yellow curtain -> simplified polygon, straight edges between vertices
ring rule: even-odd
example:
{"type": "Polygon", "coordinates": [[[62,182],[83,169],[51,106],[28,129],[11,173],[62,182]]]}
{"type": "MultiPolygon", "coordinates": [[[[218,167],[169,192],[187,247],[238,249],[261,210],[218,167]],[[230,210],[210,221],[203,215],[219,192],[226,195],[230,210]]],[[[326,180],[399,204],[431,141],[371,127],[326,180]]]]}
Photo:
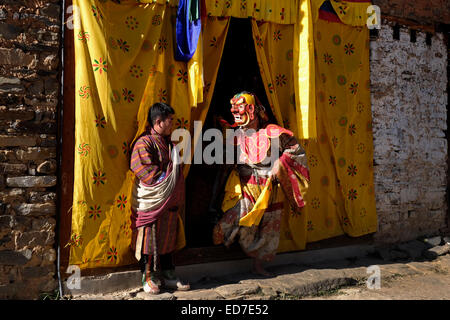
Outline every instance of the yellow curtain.
{"type": "Polygon", "coordinates": [[[304,139],[317,139],[315,93],[315,85],[314,74],[315,70],[314,49],[312,11],[310,0],[303,0],[298,2],[297,7],[298,16],[294,24],[293,55],[294,88],[295,92],[296,120],[298,126],[297,133],[299,138],[304,139]]]}
{"type": "MultiPolygon", "coordinates": [[[[257,32],[257,24],[263,24],[269,22],[279,25],[279,29],[286,30],[289,34],[284,36],[284,44],[289,37],[288,52],[282,52],[282,59],[287,58],[291,60],[290,69],[294,72],[293,77],[294,81],[290,85],[293,90],[289,101],[295,108],[294,117],[290,121],[298,137],[303,139],[316,138],[316,122],[314,78],[314,47],[312,26],[313,14],[310,0],[230,0],[224,1],[206,0],[206,8],[208,16],[213,16],[245,18],[252,18],[254,36],[260,31],[259,39],[255,39],[255,46],[261,45],[261,39],[276,36],[266,34],[267,30],[263,29],[257,32]]],[[[266,91],[272,95],[277,96],[276,75],[263,74],[268,69],[267,62],[271,64],[266,47],[264,51],[260,50],[258,58],[262,75],[265,79],[266,91]]],[[[272,109],[277,119],[281,124],[282,118],[278,104],[278,99],[269,98],[272,109]]],[[[274,40],[281,42],[281,38],[274,40]]],[[[279,82],[285,79],[278,79],[279,82]]]]}
{"type": "MultiPolygon", "coordinates": [[[[193,119],[199,121],[203,124],[205,121],[213,95],[215,85],[225,43],[228,31],[230,19],[229,18],[208,16],[205,22],[205,26],[203,29],[203,43],[204,57],[203,61],[204,77],[204,102],[200,103],[197,107],[191,110],[191,115],[193,119]]],[[[194,132],[193,127],[193,123],[191,123],[190,130],[192,138],[192,152],[191,157],[193,157],[194,145],[194,141],[199,141],[202,131],[194,132]]],[[[185,173],[186,175],[190,165],[185,165],[185,173]]]]}
{"type": "Polygon", "coordinates": [[[331,0],[330,2],[334,10],[342,22],[347,25],[354,26],[365,26],[368,19],[375,13],[372,9],[368,12],[368,7],[372,5],[370,1],[364,2],[338,1],[336,0],[331,0]]]}
{"type": "MultiPolygon", "coordinates": [[[[136,262],[129,248],[131,236],[130,221],[130,188],[134,177],[129,170],[130,145],[137,135],[143,132],[148,108],[156,101],[168,102],[176,110],[174,128],[192,129],[192,122],[206,114],[210,102],[228,25],[228,19],[207,19],[203,34],[193,58],[187,63],[174,60],[173,55],[176,9],[174,1],[141,1],[143,4],[89,0],[75,0],[74,4],[80,17],[80,24],[75,23],[76,95],[74,193],[72,212],[72,231],[70,245],[70,263],[85,268],[126,265],[136,262]]],[[[181,236],[184,230],[179,229],[181,236]]]]}
{"type": "Polygon", "coordinates": [[[314,33],[316,57],[316,88],[318,137],[317,141],[308,140],[305,147],[308,155],[308,161],[311,172],[311,183],[307,198],[308,205],[306,209],[307,220],[308,242],[320,240],[345,233],[355,237],[377,231],[377,219],[375,201],[373,175],[373,144],[369,72],[369,30],[364,27],[354,27],[344,24],[318,19],[314,25],[314,33]]]}
{"type": "MultiPolygon", "coordinates": [[[[270,106],[273,111],[278,123],[294,132],[298,138],[297,112],[298,113],[295,101],[295,89],[293,61],[294,25],[281,24],[266,22],[258,22],[252,19],[252,29],[257,58],[270,106]]],[[[286,202],[281,229],[279,250],[280,252],[304,249],[306,242],[306,222],[305,215],[297,215],[291,210],[288,202],[286,202]]]]}
{"type": "MultiPolygon", "coordinates": [[[[343,23],[352,26],[365,26],[369,18],[375,18],[375,13],[373,9],[368,11],[368,7],[372,5],[371,1],[369,0],[365,2],[358,1],[354,1],[330,0],[330,3],[334,10],[336,14],[343,23]]],[[[318,18],[319,14],[319,9],[326,0],[311,0],[311,6],[313,14],[313,21],[316,22],[318,18]]]]}
{"type": "MultiPolygon", "coordinates": [[[[331,23],[318,19],[308,30],[314,30],[315,58],[315,70],[311,74],[315,82],[314,95],[317,105],[317,139],[301,140],[307,152],[309,165],[311,172],[311,183],[306,198],[307,205],[300,216],[296,216],[289,208],[284,216],[280,238],[279,252],[304,249],[307,242],[312,242],[344,234],[359,236],[376,231],[377,225],[373,179],[373,147],[371,125],[371,114],[369,84],[369,67],[368,32],[367,28],[353,27],[340,23],[331,23]]],[[[295,69],[293,65],[293,39],[298,36],[295,26],[252,20],[255,47],[262,77],[270,104],[279,123],[291,130],[299,137],[298,115],[301,111],[295,103],[295,69]]]]}
{"type": "Polygon", "coordinates": [[[218,16],[242,18],[247,18],[251,17],[257,20],[261,20],[275,22],[281,24],[292,24],[296,22],[298,15],[297,6],[298,0],[217,0],[205,0],[207,14],[211,16],[218,16]]]}

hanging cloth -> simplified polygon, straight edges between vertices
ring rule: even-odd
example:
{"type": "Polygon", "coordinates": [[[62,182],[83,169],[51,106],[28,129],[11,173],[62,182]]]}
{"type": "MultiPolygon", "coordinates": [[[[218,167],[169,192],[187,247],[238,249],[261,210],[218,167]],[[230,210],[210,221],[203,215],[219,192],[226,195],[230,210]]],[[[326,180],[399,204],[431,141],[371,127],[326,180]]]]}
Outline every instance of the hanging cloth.
{"type": "Polygon", "coordinates": [[[192,58],[196,50],[201,29],[200,8],[200,4],[199,0],[180,0],[178,6],[176,22],[176,35],[175,56],[175,60],[187,62],[192,58]]]}

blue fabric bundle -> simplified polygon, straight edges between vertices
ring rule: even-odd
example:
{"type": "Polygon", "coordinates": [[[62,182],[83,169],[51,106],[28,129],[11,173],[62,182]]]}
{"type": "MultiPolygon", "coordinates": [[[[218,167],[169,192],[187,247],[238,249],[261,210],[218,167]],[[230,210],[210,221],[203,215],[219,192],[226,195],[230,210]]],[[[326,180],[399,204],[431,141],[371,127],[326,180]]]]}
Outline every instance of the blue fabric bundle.
{"type": "Polygon", "coordinates": [[[175,60],[187,62],[192,58],[196,50],[201,29],[201,21],[199,13],[200,12],[199,5],[199,0],[180,0],[178,6],[176,24],[176,35],[175,56],[175,60]]]}

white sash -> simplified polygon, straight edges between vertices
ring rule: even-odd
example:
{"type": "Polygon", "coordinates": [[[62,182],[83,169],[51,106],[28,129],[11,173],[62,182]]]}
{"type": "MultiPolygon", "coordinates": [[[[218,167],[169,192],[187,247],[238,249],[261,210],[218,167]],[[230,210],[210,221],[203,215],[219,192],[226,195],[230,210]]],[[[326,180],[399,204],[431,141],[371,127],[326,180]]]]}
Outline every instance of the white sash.
{"type": "Polygon", "coordinates": [[[161,182],[153,186],[146,186],[141,183],[139,179],[135,179],[132,192],[132,198],[131,205],[134,210],[139,211],[144,211],[144,212],[156,210],[163,204],[173,191],[178,177],[181,162],[178,151],[178,147],[174,146],[171,152],[171,158],[173,166],[172,170],[168,176],[161,182]]]}

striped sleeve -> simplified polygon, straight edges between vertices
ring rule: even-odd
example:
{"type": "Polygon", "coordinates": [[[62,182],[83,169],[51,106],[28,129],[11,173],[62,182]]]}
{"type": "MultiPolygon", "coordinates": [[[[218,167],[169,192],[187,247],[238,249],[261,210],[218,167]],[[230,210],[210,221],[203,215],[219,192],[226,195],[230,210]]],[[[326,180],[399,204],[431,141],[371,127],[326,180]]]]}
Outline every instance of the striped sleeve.
{"type": "Polygon", "coordinates": [[[130,165],[130,169],[133,171],[137,178],[146,184],[153,184],[155,179],[158,175],[159,169],[159,162],[157,154],[158,150],[152,150],[152,148],[145,142],[143,138],[140,138],[136,143],[133,149],[131,157],[130,165]]]}

